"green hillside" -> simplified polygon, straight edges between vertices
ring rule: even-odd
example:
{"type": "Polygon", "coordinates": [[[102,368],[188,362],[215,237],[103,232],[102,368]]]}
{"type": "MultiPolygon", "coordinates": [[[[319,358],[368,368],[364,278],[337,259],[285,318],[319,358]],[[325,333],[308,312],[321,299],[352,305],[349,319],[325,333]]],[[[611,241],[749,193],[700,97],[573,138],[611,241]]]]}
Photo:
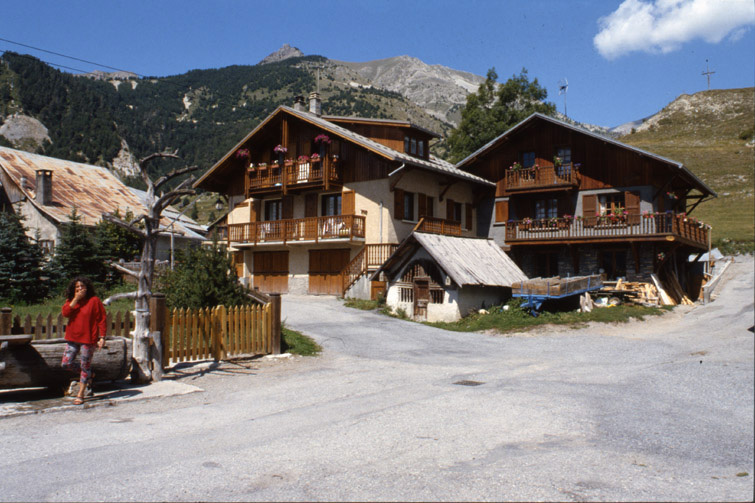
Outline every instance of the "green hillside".
{"type": "Polygon", "coordinates": [[[682,95],[631,133],[619,139],[623,142],[650,151],[683,163],[718,194],[718,198],[702,203],[693,214],[712,225],[714,242],[726,246],[726,240],[745,243],[744,248],[752,249],[755,231],[755,199],[753,195],[755,158],[753,143],[753,127],[755,123],[755,88],[704,91],[693,95],[682,95]]]}

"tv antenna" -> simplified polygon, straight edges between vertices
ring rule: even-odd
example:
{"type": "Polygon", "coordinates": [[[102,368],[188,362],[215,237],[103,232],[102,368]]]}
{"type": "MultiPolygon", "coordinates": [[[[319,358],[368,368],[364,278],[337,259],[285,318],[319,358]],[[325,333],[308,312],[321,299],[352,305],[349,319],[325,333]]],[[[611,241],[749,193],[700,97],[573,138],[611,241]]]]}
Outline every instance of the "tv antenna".
{"type": "Polygon", "coordinates": [[[559,91],[559,95],[563,95],[564,97],[564,116],[568,117],[567,110],[567,103],[566,96],[568,88],[568,81],[565,77],[559,81],[558,87],[559,91]]]}
{"type": "Polygon", "coordinates": [[[710,71],[708,65],[708,59],[706,59],[706,71],[701,74],[708,77],[707,78],[708,90],[710,90],[710,76],[715,73],[717,72],[713,71],[710,71]]]}

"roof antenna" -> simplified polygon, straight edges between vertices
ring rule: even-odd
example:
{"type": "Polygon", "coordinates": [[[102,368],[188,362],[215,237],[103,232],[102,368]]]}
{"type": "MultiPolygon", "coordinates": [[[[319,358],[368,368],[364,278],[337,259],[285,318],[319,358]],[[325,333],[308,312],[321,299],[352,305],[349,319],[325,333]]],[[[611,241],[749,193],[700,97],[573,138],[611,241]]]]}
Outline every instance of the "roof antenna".
{"type": "Polygon", "coordinates": [[[559,81],[559,95],[563,95],[564,97],[564,116],[568,118],[567,109],[567,103],[566,96],[568,88],[568,81],[565,77],[559,81]]]}
{"type": "Polygon", "coordinates": [[[701,73],[703,74],[701,75],[707,76],[707,80],[708,90],[710,90],[710,76],[715,73],[717,72],[713,71],[710,71],[708,67],[708,59],[706,59],[706,71],[701,73]]]}

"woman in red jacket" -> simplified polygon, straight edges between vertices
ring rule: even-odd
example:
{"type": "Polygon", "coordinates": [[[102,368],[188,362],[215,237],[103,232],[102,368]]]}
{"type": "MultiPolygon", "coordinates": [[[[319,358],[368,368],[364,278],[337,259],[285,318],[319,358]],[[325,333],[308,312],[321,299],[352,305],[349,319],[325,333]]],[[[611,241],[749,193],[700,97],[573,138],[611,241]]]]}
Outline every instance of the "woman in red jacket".
{"type": "Polygon", "coordinates": [[[90,280],[85,277],[76,277],[68,286],[66,290],[66,301],[62,308],[62,315],[69,319],[65,334],[67,345],[62,361],[62,367],[80,373],[80,383],[77,396],[74,400],[74,404],[79,405],[83,404],[86,387],[92,380],[91,362],[95,349],[104,347],[106,332],[106,314],[105,309],[100,299],[96,297],[94,288],[90,280]],[[81,352],[80,365],[75,362],[76,355],[81,352]]]}

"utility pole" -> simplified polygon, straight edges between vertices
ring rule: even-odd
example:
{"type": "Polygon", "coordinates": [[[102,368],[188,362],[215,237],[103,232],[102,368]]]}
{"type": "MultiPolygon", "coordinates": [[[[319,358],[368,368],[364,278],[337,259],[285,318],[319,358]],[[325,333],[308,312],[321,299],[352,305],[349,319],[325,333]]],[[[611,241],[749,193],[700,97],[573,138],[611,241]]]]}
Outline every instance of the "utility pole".
{"type": "Polygon", "coordinates": [[[702,75],[707,77],[707,80],[708,90],[710,90],[710,76],[715,73],[717,72],[713,71],[710,71],[708,67],[708,59],[706,59],[706,71],[701,73],[703,74],[702,75]]]}

